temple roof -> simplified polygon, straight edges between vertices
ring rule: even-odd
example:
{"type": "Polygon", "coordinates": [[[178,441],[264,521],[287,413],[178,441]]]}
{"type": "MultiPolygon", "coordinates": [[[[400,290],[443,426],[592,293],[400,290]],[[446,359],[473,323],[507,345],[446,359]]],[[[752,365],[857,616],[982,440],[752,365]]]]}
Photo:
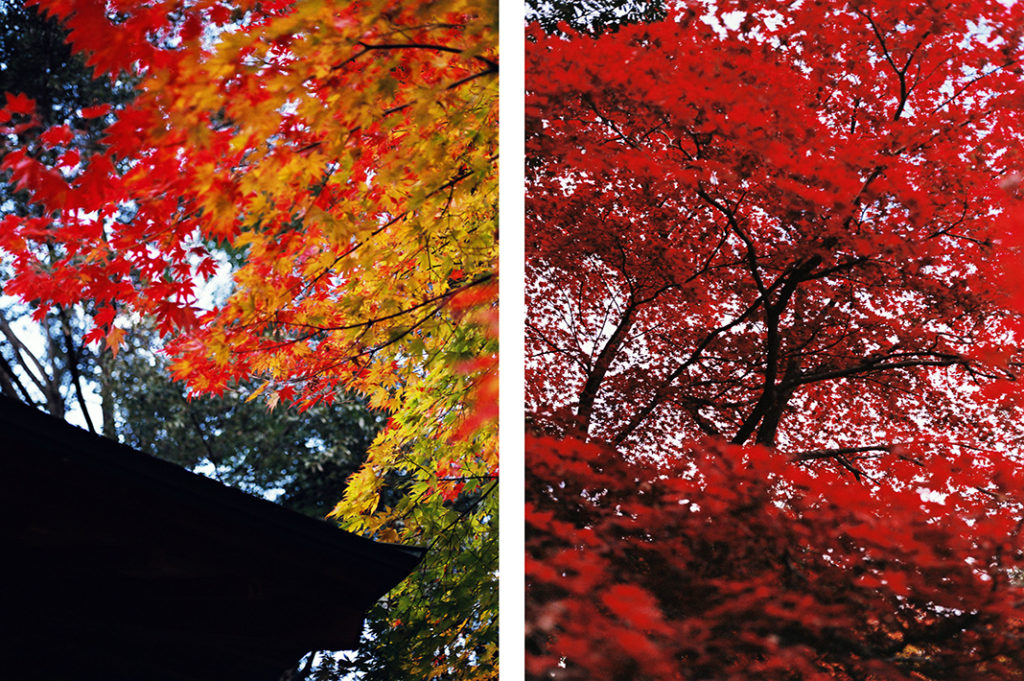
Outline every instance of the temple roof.
{"type": "Polygon", "coordinates": [[[0,646],[0,677],[21,680],[94,681],[275,681],[307,651],[349,649],[357,644],[365,611],[413,570],[423,554],[419,549],[376,543],[299,514],[80,429],[14,401],[0,397],[0,646]]]}

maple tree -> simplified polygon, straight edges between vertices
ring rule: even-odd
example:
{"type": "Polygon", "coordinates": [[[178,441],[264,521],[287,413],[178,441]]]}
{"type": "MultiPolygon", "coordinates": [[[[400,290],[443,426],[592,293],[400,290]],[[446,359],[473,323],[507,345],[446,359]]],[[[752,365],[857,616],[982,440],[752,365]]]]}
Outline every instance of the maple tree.
{"type": "Polygon", "coordinates": [[[687,3],[667,19],[594,37],[562,25],[556,35],[533,29],[527,48],[527,402],[535,436],[527,442],[528,672],[533,678],[794,679],[1021,678],[1022,493],[1020,459],[1022,405],[1014,381],[1020,360],[1019,244],[1022,88],[1020,9],[997,2],[810,2],[785,5],[735,0],[687,3]]]}
{"type": "Polygon", "coordinates": [[[4,291],[35,303],[38,318],[54,307],[89,301],[95,323],[87,338],[117,351],[133,319],[152,317],[173,359],[173,372],[196,394],[217,394],[255,380],[258,386],[248,397],[309,409],[353,390],[390,416],[332,514],[346,528],[381,540],[423,543],[431,548],[416,577],[391,595],[386,617],[404,672],[418,677],[485,678],[496,670],[496,396],[497,8],[492,3],[457,0],[446,2],[108,2],[45,0],[38,6],[65,21],[71,45],[99,75],[135,86],[135,98],[121,106],[84,106],[70,121],[48,126],[36,103],[23,92],[8,92],[0,123],[13,146],[0,162],[16,192],[27,192],[35,208],[3,219],[0,242],[14,272],[4,291]],[[204,293],[204,283],[229,276],[231,291],[221,298],[204,293]]]}

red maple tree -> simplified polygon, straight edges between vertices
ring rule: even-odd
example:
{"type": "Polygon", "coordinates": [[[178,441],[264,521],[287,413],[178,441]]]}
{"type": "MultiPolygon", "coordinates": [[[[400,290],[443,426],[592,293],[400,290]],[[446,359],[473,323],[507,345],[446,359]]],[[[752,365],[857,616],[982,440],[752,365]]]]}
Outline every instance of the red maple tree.
{"type": "Polygon", "coordinates": [[[528,260],[527,402],[537,438],[528,443],[528,670],[534,677],[702,679],[1020,678],[1022,482],[1018,469],[1022,408],[1012,384],[1018,362],[1019,304],[1005,286],[1020,255],[1014,234],[1021,163],[1022,99],[1020,10],[997,2],[812,2],[789,5],[739,1],[691,4],[662,23],[628,27],[600,37],[533,34],[527,50],[528,260]]]}

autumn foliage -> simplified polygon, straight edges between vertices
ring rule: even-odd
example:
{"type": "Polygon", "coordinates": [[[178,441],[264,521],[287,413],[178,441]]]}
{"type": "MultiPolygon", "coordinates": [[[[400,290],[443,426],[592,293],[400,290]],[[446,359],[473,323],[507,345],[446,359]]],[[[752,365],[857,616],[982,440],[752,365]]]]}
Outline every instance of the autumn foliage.
{"type": "MultiPolygon", "coordinates": [[[[1020,678],[1021,590],[1012,569],[1020,565],[1020,523],[1007,508],[995,515],[970,495],[923,503],[917,488],[879,491],[833,469],[808,467],[772,450],[712,443],[660,465],[631,465],[612,450],[574,440],[538,439],[529,440],[530,467],[527,520],[531,549],[528,561],[531,655],[528,668],[534,678],[557,674],[562,658],[570,662],[561,673],[569,678],[796,679],[1020,678]]],[[[969,458],[917,475],[920,484],[940,488],[987,481],[993,471],[977,470],[969,458]]],[[[1009,465],[996,473],[1004,485],[1021,488],[1024,473],[1009,465]]]]}
{"type": "Polygon", "coordinates": [[[8,92],[0,123],[9,141],[0,166],[16,189],[26,192],[34,209],[3,219],[0,242],[16,273],[4,290],[45,308],[89,300],[96,325],[89,338],[116,349],[136,315],[150,316],[167,339],[176,374],[195,394],[218,393],[237,382],[258,379],[261,399],[304,408],[354,390],[391,416],[363,469],[353,477],[334,514],[346,528],[383,540],[431,546],[417,583],[395,596],[390,617],[406,632],[402,661],[422,677],[451,667],[458,675],[490,674],[495,665],[496,435],[497,71],[496,6],[478,2],[170,2],[42,0],[41,8],[65,20],[74,49],[84,53],[98,75],[135,84],[136,98],[116,111],[104,104],[84,108],[67,124],[44,129],[28,97],[8,92]],[[395,502],[382,502],[383,489],[400,491],[395,502]]]}
{"type": "Polygon", "coordinates": [[[1021,406],[1017,388],[1020,298],[1007,284],[1019,280],[1022,79],[1020,10],[997,2],[767,3],[689,3],[666,21],[620,28],[600,36],[533,31],[527,50],[528,409],[537,437],[527,443],[528,671],[534,678],[781,679],[1004,679],[1024,676],[1021,638],[1021,406]]]}

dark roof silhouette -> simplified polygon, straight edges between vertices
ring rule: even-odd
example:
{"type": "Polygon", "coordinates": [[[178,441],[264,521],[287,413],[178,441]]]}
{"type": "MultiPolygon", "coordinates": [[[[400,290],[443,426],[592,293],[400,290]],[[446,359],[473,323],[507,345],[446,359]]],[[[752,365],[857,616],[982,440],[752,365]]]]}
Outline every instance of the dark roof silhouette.
{"type": "Polygon", "coordinates": [[[423,554],[419,549],[376,543],[254,497],[80,429],[13,400],[0,399],[0,679],[20,681],[275,681],[309,651],[355,647],[366,609],[411,572],[423,554]]]}

